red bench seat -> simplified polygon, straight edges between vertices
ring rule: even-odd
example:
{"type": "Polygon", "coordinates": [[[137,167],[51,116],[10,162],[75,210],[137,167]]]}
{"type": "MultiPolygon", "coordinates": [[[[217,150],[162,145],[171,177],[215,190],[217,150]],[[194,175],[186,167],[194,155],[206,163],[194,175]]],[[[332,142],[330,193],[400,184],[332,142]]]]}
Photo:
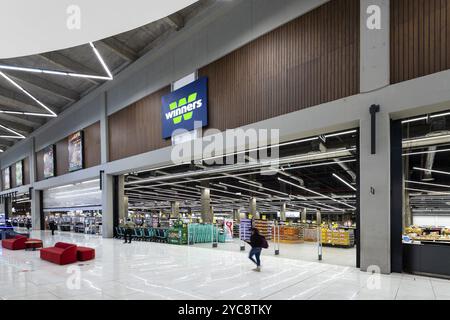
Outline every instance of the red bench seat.
{"type": "Polygon", "coordinates": [[[9,239],[3,239],[2,242],[2,247],[6,249],[13,250],[20,250],[25,249],[25,242],[28,240],[27,237],[21,235],[17,235],[13,238],[9,239]]]}
{"type": "Polygon", "coordinates": [[[72,263],[77,262],[77,246],[69,243],[57,242],[54,247],[50,247],[46,248],[40,250],[40,258],[47,261],[60,265],[64,265],[72,263]]]}
{"type": "Polygon", "coordinates": [[[95,249],[87,247],[78,246],[77,249],[77,259],[80,261],[86,261],[91,260],[95,258],[95,249]]]}

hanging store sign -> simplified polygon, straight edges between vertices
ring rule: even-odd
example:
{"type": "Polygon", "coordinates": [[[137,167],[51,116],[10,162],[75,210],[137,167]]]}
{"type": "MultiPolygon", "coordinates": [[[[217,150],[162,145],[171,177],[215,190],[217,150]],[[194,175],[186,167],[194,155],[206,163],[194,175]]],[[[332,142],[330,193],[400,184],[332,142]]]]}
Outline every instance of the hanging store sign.
{"type": "Polygon", "coordinates": [[[162,97],[162,112],[161,116],[162,122],[162,135],[164,139],[171,137],[175,130],[181,129],[185,131],[191,131],[197,128],[207,126],[208,122],[208,111],[207,82],[207,78],[203,77],[167,95],[162,97]]]}

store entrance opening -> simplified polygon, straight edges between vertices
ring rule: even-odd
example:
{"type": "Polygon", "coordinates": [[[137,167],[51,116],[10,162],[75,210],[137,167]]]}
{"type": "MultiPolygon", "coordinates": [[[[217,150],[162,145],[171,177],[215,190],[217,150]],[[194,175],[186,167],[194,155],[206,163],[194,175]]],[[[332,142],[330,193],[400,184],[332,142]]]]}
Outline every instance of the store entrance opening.
{"type": "Polygon", "coordinates": [[[320,254],[323,262],[340,265],[357,266],[358,173],[359,165],[358,148],[359,134],[355,129],[281,143],[278,148],[279,158],[277,168],[269,165],[250,151],[231,154],[226,157],[245,157],[245,163],[231,164],[224,159],[221,164],[211,164],[205,160],[179,165],[166,166],[150,170],[129,173],[122,177],[124,206],[115,230],[116,237],[122,237],[124,230],[123,222],[130,218],[134,224],[133,237],[138,240],[163,242],[232,251],[250,250],[245,241],[249,240],[252,227],[257,228],[269,242],[270,248],[263,254],[277,254],[282,257],[318,262],[320,254]]]}
{"type": "Polygon", "coordinates": [[[53,188],[43,191],[43,206],[45,230],[50,230],[50,222],[55,222],[57,231],[68,232],[95,234],[102,235],[102,196],[100,188],[100,179],[93,179],[74,184],[66,185],[53,188]]]}
{"type": "Polygon", "coordinates": [[[401,265],[401,271],[422,274],[450,277],[450,231],[450,112],[441,112],[441,113],[425,115],[404,120],[396,124],[401,127],[403,179],[402,185],[396,188],[402,192],[402,203],[397,206],[403,210],[392,211],[394,220],[401,213],[401,225],[399,219],[397,224],[403,235],[400,241],[400,234],[395,233],[396,242],[401,244],[401,251],[396,253],[402,257],[397,263],[401,265]]]}

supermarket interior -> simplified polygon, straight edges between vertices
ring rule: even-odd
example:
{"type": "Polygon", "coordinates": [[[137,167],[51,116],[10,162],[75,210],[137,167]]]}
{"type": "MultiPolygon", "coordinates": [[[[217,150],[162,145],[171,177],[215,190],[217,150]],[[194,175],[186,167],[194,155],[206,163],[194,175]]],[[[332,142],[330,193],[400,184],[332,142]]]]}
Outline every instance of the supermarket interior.
{"type": "Polygon", "coordinates": [[[235,152],[231,165],[224,156],[213,157],[197,164],[174,165],[141,172],[131,172],[119,178],[118,198],[125,200],[118,210],[118,224],[115,231],[117,237],[122,237],[124,232],[123,222],[130,218],[136,226],[133,236],[138,240],[156,240],[176,244],[190,245],[238,252],[246,247],[244,241],[249,241],[252,227],[257,228],[271,244],[269,252],[284,257],[313,261],[320,259],[327,263],[357,267],[356,235],[357,225],[358,152],[357,148],[358,130],[354,129],[279,144],[279,162],[276,167],[269,161],[264,161],[264,149],[235,152]]]}

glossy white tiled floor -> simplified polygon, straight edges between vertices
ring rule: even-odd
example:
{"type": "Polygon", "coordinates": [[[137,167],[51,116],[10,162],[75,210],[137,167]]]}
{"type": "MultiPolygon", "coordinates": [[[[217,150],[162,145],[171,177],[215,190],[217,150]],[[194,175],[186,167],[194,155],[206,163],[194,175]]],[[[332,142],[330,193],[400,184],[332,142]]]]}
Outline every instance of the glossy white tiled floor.
{"type": "Polygon", "coordinates": [[[355,268],[273,256],[265,252],[263,259],[263,270],[260,274],[250,271],[253,267],[244,253],[210,249],[143,242],[124,244],[119,240],[74,234],[58,234],[53,237],[47,233],[38,232],[31,236],[43,238],[46,247],[57,241],[71,242],[96,248],[97,257],[94,261],[66,266],[58,266],[39,259],[39,252],[14,251],[0,250],[0,298],[5,299],[174,299],[180,300],[207,299],[417,299],[450,299],[450,281],[397,274],[388,276],[363,273],[355,268]]]}

